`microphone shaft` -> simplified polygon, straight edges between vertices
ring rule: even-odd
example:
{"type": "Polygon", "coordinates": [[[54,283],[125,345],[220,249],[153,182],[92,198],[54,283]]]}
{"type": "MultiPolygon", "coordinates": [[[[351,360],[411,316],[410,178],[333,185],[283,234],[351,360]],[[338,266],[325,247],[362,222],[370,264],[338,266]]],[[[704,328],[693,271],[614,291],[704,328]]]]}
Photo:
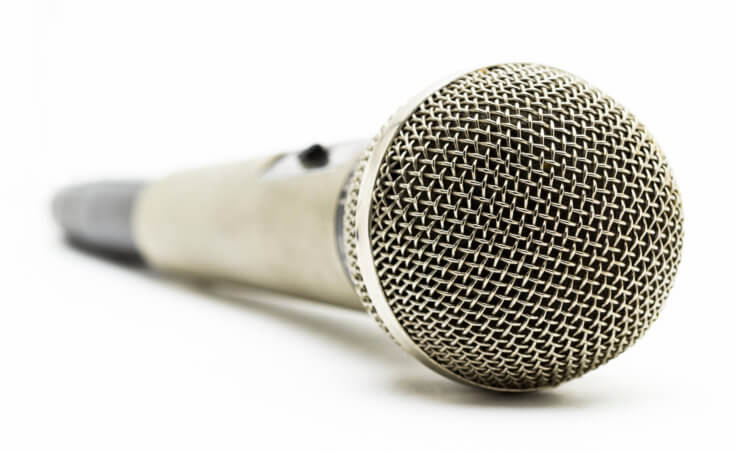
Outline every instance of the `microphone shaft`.
{"type": "Polygon", "coordinates": [[[132,227],[135,244],[147,263],[160,271],[204,279],[232,281],[357,309],[362,309],[343,264],[338,246],[341,220],[340,205],[343,190],[364,143],[331,147],[313,146],[299,154],[284,154],[236,164],[183,172],[145,186],[136,199],[132,214],[132,227]]]}

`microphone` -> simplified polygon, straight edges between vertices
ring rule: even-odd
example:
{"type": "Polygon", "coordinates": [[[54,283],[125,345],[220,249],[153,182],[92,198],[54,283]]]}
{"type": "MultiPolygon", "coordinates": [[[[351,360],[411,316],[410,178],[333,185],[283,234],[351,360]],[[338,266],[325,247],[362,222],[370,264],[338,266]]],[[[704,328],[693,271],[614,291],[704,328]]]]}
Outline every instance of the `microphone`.
{"type": "Polygon", "coordinates": [[[99,251],[138,255],[156,270],[205,279],[229,280],[353,308],[365,308],[396,343],[433,370],[459,382],[493,390],[520,391],[554,386],[590,371],[621,353],[642,335],[656,319],[669,292],[681,258],[683,219],[680,195],[665,156],[646,128],[616,101],[572,74],[544,65],[515,63],[490,66],[458,75],[426,89],[397,111],[372,141],[320,146],[237,164],[184,172],[152,183],[107,183],[76,186],[63,191],[54,199],[54,216],[72,240],[99,251]]]}

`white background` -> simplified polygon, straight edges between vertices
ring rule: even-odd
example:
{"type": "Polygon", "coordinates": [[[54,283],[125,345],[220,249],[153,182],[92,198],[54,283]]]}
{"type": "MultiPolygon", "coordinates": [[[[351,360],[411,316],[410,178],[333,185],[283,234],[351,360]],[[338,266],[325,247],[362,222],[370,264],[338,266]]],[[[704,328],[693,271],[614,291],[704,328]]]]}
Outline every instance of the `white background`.
{"type": "Polygon", "coordinates": [[[523,2],[297,2],[145,0],[3,0],[0,4],[0,266],[0,450],[331,449],[733,449],[735,279],[734,210],[734,24],[729,2],[523,2]],[[52,192],[66,183],[120,177],[156,177],[178,169],[243,159],[264,153],[373,135],[394,109],[430,82],[462,69],[508,61],[538,61],[574,72],[623,102],[651,129],[669,157],[682,192],[686,218],[685,254],[673,292],[658,322],[635,347],[597,371],[555,389],[524,395],[492,394],[464,387],[433,374],[392,344],[366,315],[295,301],[276,301],[257,293],[237,301],[197,292],[171,281],[75,252],[64,245],[48,213],[52,192]]]}

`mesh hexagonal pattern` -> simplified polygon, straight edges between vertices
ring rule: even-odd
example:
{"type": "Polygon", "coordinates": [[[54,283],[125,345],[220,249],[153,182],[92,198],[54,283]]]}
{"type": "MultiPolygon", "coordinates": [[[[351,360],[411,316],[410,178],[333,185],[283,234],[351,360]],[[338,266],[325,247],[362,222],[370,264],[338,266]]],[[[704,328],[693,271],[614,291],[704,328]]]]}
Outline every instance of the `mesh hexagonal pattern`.
{"type": "MultiPolygon", "coordinates": [[[[683,221],[679,194],[664,156],[646,129],[617,102],[573,75],[547,66],[513,64],[496,66],[466,74],[427,96],[399,127],[381,159],[371,195],[369,235],[375,270],[392,313],[411,340],[433,361],[470,383],[498,389],[529,389],[558,384],[603,364],[630,346],[656,319],[673,281],[681,253],[683,221]]],[[[348,255],[358,291],[373,314],[355,258],[355,207],[358,185],[364,176],[364,163],[356,169],[345,218],[348,255]]]]}

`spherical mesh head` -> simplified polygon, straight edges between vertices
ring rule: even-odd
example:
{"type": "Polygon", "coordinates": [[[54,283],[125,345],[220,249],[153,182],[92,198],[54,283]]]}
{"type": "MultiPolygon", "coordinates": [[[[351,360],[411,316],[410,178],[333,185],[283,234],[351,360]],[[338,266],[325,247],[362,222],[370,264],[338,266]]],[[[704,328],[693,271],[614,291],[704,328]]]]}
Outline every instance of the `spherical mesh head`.
{"type": "MultiPolygon", "coordinates": [[[[603,364],[630,346],[655,320],[670,289],[681,255],[683,221],[679,194],[664,156],[647,130],[617,102],[571,74],[546,66],[516,64],[496,66],[468,73],[427,96],[399,126],[386,149],[369,148],[366,154],[383,152],[371,190],[369,238],[375,272],[389,309],[407,336],[431,361],[471,384],[506,390],[521,390],[559,384],[603,364]]],[[[376,313],[364,287],[356,249],[356,195],[365,173],[365,161],[355,173],[345,218],[348,253],[357,290],[372,313],[376,313]]]]}

